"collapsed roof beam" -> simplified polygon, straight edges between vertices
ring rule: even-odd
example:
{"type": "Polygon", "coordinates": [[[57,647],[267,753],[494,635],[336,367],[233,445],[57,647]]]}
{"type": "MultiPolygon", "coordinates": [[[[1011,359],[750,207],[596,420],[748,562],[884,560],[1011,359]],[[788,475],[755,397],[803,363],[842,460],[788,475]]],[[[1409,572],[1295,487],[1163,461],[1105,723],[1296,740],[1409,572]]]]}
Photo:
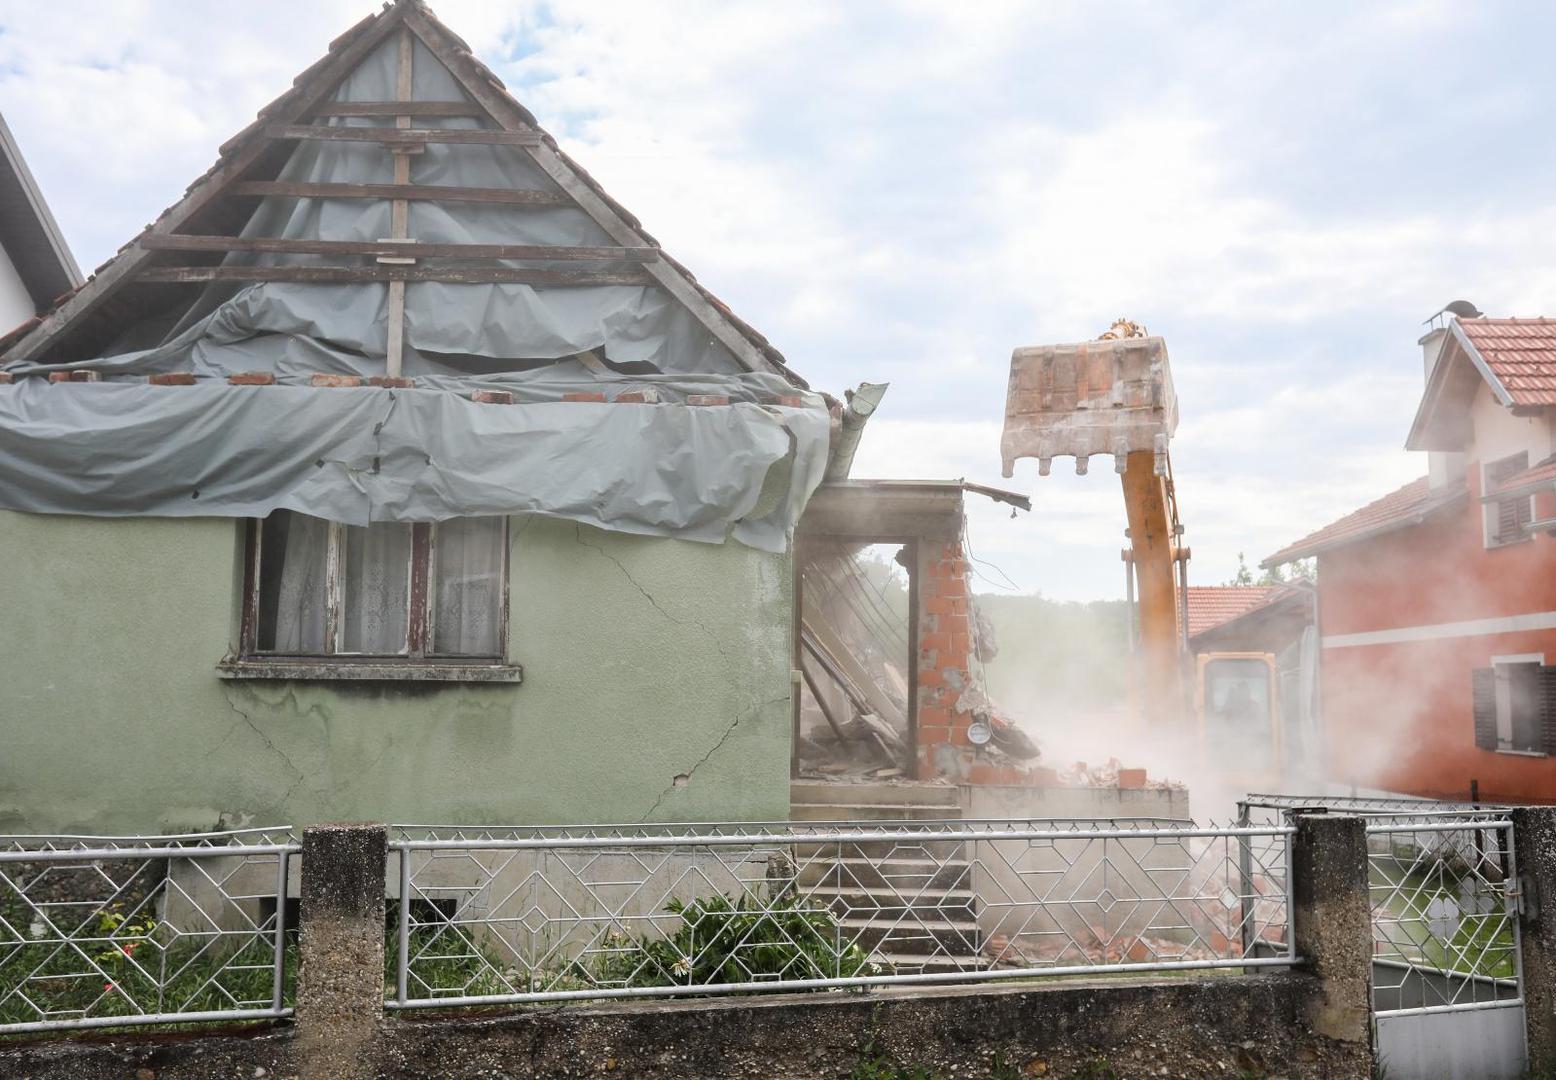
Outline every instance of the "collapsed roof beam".
{"type": "Polygon", "coordinates": [[[279,181],[240,181],[231,185],[226,194],[237,196],[355,199],[406,199],[414,201],[465,202],[547,206],[573,206],[572,200],[563,195],[536,190],[405,184],[314,183],[279,181]]]}
{"type": "Polygon", "coordinates": [[[311,111],[313,116],[376,116],[391,117],[405,115],[416,117],[467,117],[480,118],[488,115],[482,107],[472,102],[426,101],[395,101],[355,102],[333,101],[324,103],[311,111]]]}
{"type": "Polygon", "coordinates": [[[392,127],[349,127],[314,125],[276,125],[267,125],[263,134],[270,139],[373,142],[388,145],[420,146],[428,144],[463,144],[539,146],[540,135],[533,131],[510,131],[487,129],[415,129],[392,127]]]}
{"type": "Polygon", "coordinates": [[[397,281],[466,284],[489,284],[498,283],[559,286],[623,285],[653,285],[654,279],[642,270],[618,271],[528,269],[501,267],[474,267],[376,266],[352,267],[291,266],[232,267],[226,266],[160,266],[146,269],[137,275],[136,281],[175,283],[237,282],[241,283],[280,282],[345,284],[397,281]]]}
{"type": "Polygon", "coordinates": [[[146,236],[140,243],[150,250],[197,252],[239,251],[256,253],[394,257],[399,258],[441,258],[647,262],[659,258],[658,248],[642,247],[443,243],[412,241],[350,241],[173,234],[146,236]]]}

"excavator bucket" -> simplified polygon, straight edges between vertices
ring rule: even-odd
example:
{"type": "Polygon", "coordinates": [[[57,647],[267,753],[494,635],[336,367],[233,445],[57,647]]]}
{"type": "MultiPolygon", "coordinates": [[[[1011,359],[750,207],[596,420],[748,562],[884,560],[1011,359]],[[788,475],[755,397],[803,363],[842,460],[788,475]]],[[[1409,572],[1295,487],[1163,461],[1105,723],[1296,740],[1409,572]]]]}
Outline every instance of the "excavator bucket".
{"type": "Polygon", "coordinates": [[[1163,338],[1152,336],[1019,348],[1013,352],[1001,449],[1003,476],[1012,477],[1017,458],[1037,457],[1040,475],[1048,475],[1053,457],[1074,456],[1077,474],[1085,474],[1092,454],[1112,454],[1116,472],[1123,474],[1130,453],[1152,452],[1155,476],[1167,475],[1167,444],[1177,428],[1178,411],[1163,338]]]}

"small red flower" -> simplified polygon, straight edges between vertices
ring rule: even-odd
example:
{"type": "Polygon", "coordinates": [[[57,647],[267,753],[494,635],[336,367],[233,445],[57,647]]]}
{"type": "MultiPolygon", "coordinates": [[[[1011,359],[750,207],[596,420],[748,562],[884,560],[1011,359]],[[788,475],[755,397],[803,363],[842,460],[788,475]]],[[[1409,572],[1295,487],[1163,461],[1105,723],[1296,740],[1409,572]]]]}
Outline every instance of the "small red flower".
{"type": "Polygon", "coordinates": [[[115,990],[115,985],[110,982],[104,984],[104,992],[111,992],[115,990]]]}

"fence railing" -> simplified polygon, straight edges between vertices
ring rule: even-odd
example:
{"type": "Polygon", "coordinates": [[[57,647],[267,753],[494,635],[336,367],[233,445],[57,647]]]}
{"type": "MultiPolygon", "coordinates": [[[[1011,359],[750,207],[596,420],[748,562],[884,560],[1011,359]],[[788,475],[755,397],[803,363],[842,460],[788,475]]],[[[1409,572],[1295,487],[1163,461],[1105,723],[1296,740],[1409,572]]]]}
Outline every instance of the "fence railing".
{"type": "Polygon", "coordinates": [[[1360,816],[1367,821],[1369,886],[1373,934],[1373,1015],[1383,1017],[1523,1006],[1519,913],[1520,897],[1514,831],[1506,806],[1408,798],[1251,795],[1240,804],[1239,824],[1286,822],[1297,810],[1318,808],[1360,816]]]}
{"type": "Polygon", "coordinates": [[[389,845],[399,860],[387,1006],[395,1008],[862,987],[880,984],[998,980],[1085,974],[1290,966],[1298,962],[1290,943],[1289,827],[1203,828],[1184,823],[981,821],[814,823],[487,829],[396,828],[389,845]]]}
{"type": "Polygon", "coordinates": [[[287,1015],[295,966],[288,964],[285,917],[288,876],[299,847],[285,828],[154,837],[0,836],[0,1033],[281,1017],[287,1015]]]}

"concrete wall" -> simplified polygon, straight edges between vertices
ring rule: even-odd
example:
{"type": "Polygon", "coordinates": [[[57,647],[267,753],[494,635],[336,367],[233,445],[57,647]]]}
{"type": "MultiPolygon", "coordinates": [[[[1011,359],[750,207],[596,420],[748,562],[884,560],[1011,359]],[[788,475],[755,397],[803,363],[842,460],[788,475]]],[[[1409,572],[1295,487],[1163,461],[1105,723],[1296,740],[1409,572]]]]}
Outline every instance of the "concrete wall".
{"type": "Polygon", "coordinates": [[[0,512],[0,745],[0,830],[116,833],[351,819],[447,824],[782,818],[787,814],[791,629],[790,560],[740,546],[628,537],[540,518],[512,527],[510,660],[524,667],[523,685],[221,681],[215,668],[236,638],[241,553],[239,522],[226,519],[93,519],[0,512]]]}

